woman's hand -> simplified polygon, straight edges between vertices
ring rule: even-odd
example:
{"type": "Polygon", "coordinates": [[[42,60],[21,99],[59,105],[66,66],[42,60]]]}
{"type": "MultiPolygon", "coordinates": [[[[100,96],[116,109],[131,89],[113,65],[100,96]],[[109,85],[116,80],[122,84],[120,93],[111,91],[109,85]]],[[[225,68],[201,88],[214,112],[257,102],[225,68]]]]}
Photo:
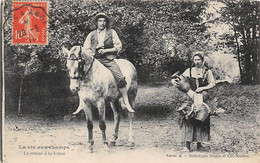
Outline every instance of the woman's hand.
{"type": "Polygon", "coordinates": [[[200,93],[205,90],[201,87],[199,87],[195,90],[196,93],[200,93]]]}
{"type": "Polygon", "coordinates": [[[178,73],[179,75],[179,71],[178,71],[171,76],[171,79],[172,77],[171,82],[173,86],[177,86],[178,88],[179,84],[179,80],[180,80],[178,73]]]}
{"type": "Polygon", "coordinates": [[[172,79],[171,81],[172,85],[178,87],[179,85],[179,80],[177,79],[172,79]]]}

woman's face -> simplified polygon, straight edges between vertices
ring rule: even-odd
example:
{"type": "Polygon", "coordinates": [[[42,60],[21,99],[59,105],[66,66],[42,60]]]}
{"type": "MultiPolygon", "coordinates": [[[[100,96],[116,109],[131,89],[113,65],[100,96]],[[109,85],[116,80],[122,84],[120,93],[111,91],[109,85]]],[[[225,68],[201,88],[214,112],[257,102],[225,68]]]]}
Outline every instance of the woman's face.
{"type": "Polygon", "coordinates": [[[200,68],[201,67],[203,62],[201,58],[198,56],[194,56],[193,61],[196,67],[200,68]]]}

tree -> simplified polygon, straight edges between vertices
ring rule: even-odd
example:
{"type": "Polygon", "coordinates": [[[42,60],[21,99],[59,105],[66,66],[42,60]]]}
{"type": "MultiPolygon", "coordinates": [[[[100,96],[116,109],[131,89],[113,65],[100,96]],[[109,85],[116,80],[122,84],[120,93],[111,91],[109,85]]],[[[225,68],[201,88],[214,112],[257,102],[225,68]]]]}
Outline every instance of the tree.
{"type": "MultiPolygon", "coordinates": [[[[189,53],[194,50],[203,48],[203,42],[205,34],[205,24],[201,24],[201,15],[207,4],[206,2],[180,1],[152,1],[134,0],[128,1],[124,0],[120,1],[110,1],[100,4],[96,1],[82,0],[77,1],[71,0],[61,1],[63,0],[50,0],[49,5],[48,18],[49,22],[48,27],[48,35],[49,45],[44,45],[40,46],[34,45],[12,45],[12,0],[6,0],[4,8],[5,13],[4,18],[4,37],[5,45],[11,50],[5,53],[5,70],[12,80],[15,76],[19,76],[20,82],[20,92],[30,88],[22,88],[24,78],[33,74],[52,73],[64,72],[65,64],[64,65],[65,58],[61,54],[62,45],[69,49],[75,45],[83,45],[84,41],[89,33],[93,30],[91,27],[91,19],[99,12],[104,12],[113,18],[114,22],[113,29],[116,30],[123,44],[123,48],[119,57],[128,59],[136,66],[140,82],[154,82],[169,81],[170,75],[175,71],[185,69],[189,59],[189,53]],[[176,55],[171,59],[169,55],[176,51],[176,55]]],[[[43,80],[48,83],[49,78],[43,80]]]]}
{"type": "MultiPolygon", "coordinates": [[[[240,69],[241,79],[241,83],[248,84],[255,84],[260,83],[260,77],[259,48],[260,43],[259,39],[260,29],[259,25],[260,25],[259,17],[260,7],[260,1],[237,1],[223,0],[222,2],[226,4],[226,7],[223,8],[222,15],[224,20],[229,23],[233,26],[235,43],[236,45],[237,51],[236,51],[240,69]]],[[[231,39],[231,37],[228,38],[231,39]]]]}
{"type": "Polygon", "coordinates": [[[23,90],[23,86],[24,78],[29,75],[33,73],[41,71],[42,67],[42,64],[37,53],[43,48],[34,45],[30,45],[24,46],[22,45],[18,46],[12,45],[12,24],[13,26],[12,17],[12,12],[15,10],[11,9],[11,5],[12,7],[11,1],[5,1],[4,4],[4,10],[5,16],[3,28],[4,30],[5,56],[4,54],[5,71],[5,75],[7,76],[18,75],[20,78],[19,88],[18,105],[18,112],[20,115],[21,111],[22,96],[23,90]]]}
{"type": "MultiPolygon", "coordinates": [[[[36,50],[38,57],[42,64],[42,71],[47,72],[59,69],[64,68],[62,56],[60,55],[62,46],[70,48],[74,45],[83,45],[85,39],[88,33],[92,30],[90,21],[97,12],[105,12],[114,19],[114,28],[117,32],[123,44],[123,48],[120,57],[129,59],[136,67],[138,72],[140,81],[162,81],[174,71],[172,67],[181,60],[188,61],[188,56],[191,51],[202,48],[201,40],[204,40],[204,33],[206,29],[205,24],[200,24],[201,20],[200,17],[207,4],[206,2],[178,1],[144,1],[140,0],[124,1],[108,1],[103,4],[99,4],[94,1],[88,1],[84,0],[76,1],[68,0],[64,1],[56,0],[52,0],[49,6],[49,45],[43,46],[19,46],[36,50]],[[174,60],[169,57],[173,50],[177,52],[174,60]]],[[[12,2],[9,0],[5,9],[8,29],[6,29],[5,40],[9,47],[16,48],[11,43],[11,28],[12,22],[10,21],[12,16],[12,11],[10,7],[12,2]]]]}

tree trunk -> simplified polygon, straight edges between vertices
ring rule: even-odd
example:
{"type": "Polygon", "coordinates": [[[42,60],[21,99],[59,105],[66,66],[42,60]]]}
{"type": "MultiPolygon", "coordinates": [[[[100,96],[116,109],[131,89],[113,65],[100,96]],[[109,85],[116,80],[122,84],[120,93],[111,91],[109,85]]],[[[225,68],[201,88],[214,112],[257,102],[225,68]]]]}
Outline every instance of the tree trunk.
{"type": "Polygon", "coordinates": [[[245,76],[243,77],[245,77],[243,81],[244,81],[245,85],[246,84],[252,83],[251,66],[250,55],[251,52],[249,51],[251,51],[249,46],[247,36],[246,38],[247,34],[247,30],[243,28],[242,32],[243,42],[244,50],[243,48],[244,56],[244,70],[245,76]]]}
{"type": "Polygon", "coordinates": [[[22,98],[23,84],[24,77],[22,74],[20,82],[19,96],[18,110],[18,113],[21,114],[21,102],[22,98]]]}
{"type": "Polygon", "coordinates": [[[240,79],[242,83],[243,81],[244,76],[243,71],[241,65],[240,49],[240,47],[238,42],[237,33],[235,27],[234,20],[233,20],[232,24],[233,22],[233,26],[234,34],[237,46],[237,51],[238,61],[240,73],[240,79]]]}
{"type": "Polygon", "coordinates": [[[257,36],[257,23],[258,17],[257,15],[258,13],[257,10],[253,18],[253,19],[255,23],[253,24],[252,31],[252,36],[253,50],[254,48],[252,55],[253,63],[253,67],[252,71],[254,79],[254,81],[252,81],[256,84],[259,84],[260,80],[259,71],[259,64],[258,60],[259,61],[258,57],[259,51],[259,42],[257,36]]]}

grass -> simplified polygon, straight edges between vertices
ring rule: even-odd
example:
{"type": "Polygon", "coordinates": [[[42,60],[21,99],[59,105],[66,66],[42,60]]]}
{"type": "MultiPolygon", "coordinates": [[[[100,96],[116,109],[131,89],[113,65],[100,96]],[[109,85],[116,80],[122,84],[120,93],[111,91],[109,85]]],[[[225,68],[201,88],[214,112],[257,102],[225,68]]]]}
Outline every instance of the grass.
{"type": "MultiPolygon", "coordinates": [[[[259,97],[260,89],[259,85],[221,84],[209,91],[210,99],[208,103],[211,108],[213,103],[215,106],[226,110],[225,113],[211,117],[211,151],[216,152],[223,152],[246,153],[251,152],[258,153],[260,149],[260,135],[259,128],[260,124],[259,103],[259,97]]],[[[135,117],[136,123],[151,125],[155,122],[166,128],[168,139],[159,139],[156,146],[163,148],[171,148],[171,146],[163,144],[175,143],[176,133],[178,129],[177,120],[178,115],[176,110],[187,98],[187,96],[173,87],[168,85],[147,86],[143,85],[138,87],[139,88],[136,100],[136,112],[135,117]]],[[[29,108],[30,108],[30,112],[25,112],[25,114],[31,115],[35,115],[48,118],[48,117],[55,120],[63,118],[63,117],[60,113],[64,106],[70,107],[72,113],[76,107],[77,98],[73,96],[65,98],[55,99],[50,104],[42,106],[37,106],[38,103],[34,103],[33,107],[29,103],[23,104],[29,108]],[[44,111],[45,108],[48,107],[48,109],[44,111]]],[[[111,110],[108,109],[108,120],[112,120],[113,116],[111,110]]]]}
{"type": "MultiPolygon", "coordinates": [[[[260,89],[259,85],[250,85],[228,84],[221,84],[223,85],[218,85],[213,89],[209,91],[211,99],[208,103],[211,104],[214,98],[217,103],[215,106],[226,110],[226,112],[216,116],[212,116],[211,121],[211,150],[223,152],[245,153],[252,152],[257,153],[260,149],[260,137],[259,128],[260,122],[259,109],[259,97],[260,89]]],[[[187,97],[175,88],[167,86],[162,86],[150,87],[142,86],[139,90],[137,98],[137,117],[141,119],[161,118],[166,119],[177,119],[177,114],[176,110],[187,97]]]]}

